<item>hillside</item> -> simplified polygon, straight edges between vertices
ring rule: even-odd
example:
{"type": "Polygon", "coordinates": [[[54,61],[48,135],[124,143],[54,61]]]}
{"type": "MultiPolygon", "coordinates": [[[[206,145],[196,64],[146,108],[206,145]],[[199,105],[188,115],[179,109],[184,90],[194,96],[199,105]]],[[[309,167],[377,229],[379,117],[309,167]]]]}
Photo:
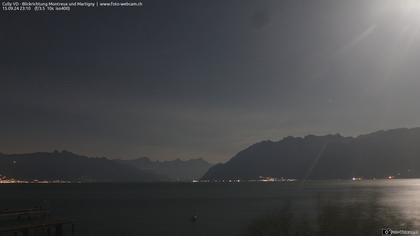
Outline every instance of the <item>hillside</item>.
{"type": "Polygon", "coordinates": [[[355,137],[345,137],[338,135],[315,136],[311,135],[303,137],[287,137],[277,142],[265,141],[255,144],[237,154],[226,163],[213,166],[201,179],[205,180],[240,179],[257,179],[261,176],[266,176],[305,179],[349,179],[353,177],[374,178],[384,178],[390,176],[405,178],[420,177],[420,128],[404,129],[385,130],[355,137]]]}
{"type": "Polygon", "coordinates": [[[141,171],[133,167],[120,164],[121,163],[104,158],[91,158],[64,151],[56,152],[43,152],[23,154],[0,154],[0,174],[9,178],[14,178],[22,180],[61,180],[70,181],[93,182],[137,182],[166,180],[167,179],[154,173],[146,171],[141,171]]]}
{"type": "Polygon", "coordinates": [[[132,166],[140,170],[145,171],[150,171],[160,175],[165,176],[169,179],[173,181],[190,181],[201,178],[207,171],[212,165],[204,160],[200,159],[182,160],[178,159],[169,161],[153,161],[146,157],[136,159],[132,160],[122,160],[118,162],[132,166]]]}

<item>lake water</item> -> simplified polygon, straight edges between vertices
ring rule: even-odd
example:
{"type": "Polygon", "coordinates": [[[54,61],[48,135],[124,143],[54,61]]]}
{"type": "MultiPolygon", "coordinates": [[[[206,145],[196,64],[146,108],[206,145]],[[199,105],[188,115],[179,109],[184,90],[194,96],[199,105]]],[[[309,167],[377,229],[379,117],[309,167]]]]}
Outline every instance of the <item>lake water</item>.
{"type": "Polygon", "coordinates": [[[334,181],[315,181],[284,183],[170,183],[144,184],[74,184],[0,185],[0,208],[21,208],[37,206],[48,206],[54,216],[75,220],[77,236],[154,235],[177,235],[181,236],[196,235],[215,235],[219,236],[248,235],[381,235],[381,228],[386,227],[407,230],[420,230],[420,179],[406,180],[334,181]],[[197,215],[198,219],[195,223],[190,220],[192,215],[197,215]]]}

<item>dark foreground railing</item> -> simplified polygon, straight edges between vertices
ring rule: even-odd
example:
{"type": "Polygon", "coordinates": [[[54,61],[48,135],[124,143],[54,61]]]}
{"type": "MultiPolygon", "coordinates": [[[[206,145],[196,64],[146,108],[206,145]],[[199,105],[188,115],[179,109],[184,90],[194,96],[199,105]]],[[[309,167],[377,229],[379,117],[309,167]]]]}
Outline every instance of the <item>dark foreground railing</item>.
{"type": "Polygon", "coordinates": [[[40,208],[31,208],[27,209],[17,209],[9,210],[11,209],[0,210],[0,236],[7,236],[11,235],[16,236],[28,236],[34,234],[36,231],[36,235],[57,236],[64,236],[66,232],[70,231],[71,235],[73,236],[75,232],[75,227],[73,222],[69,220],[56,219],[51,217],[49,210],[44,209],[40,208]]]}

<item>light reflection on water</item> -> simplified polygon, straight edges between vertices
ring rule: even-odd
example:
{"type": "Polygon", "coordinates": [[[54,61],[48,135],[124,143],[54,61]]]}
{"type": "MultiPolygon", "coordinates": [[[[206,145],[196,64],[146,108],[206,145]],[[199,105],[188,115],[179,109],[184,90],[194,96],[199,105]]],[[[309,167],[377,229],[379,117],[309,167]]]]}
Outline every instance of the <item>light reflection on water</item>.
{"type": "MultiPolygon", "coordinates": [[[[402,215],[408,220],[412,221],[416,226],[420,226],[420,180],[418,179],[414,179],[412,180],[397,180],[389,181],[388,184],[384,186],[382,193],[383,194],[380,203],[385,206],[395,207],[397,212],[398,212],[402,215]]],[[[416,228],[420,230],[420,227],[416,228]]]]}
{"type": "Polygon", "coordinates": [[[300,200],[294,198],[281,209],[255,219],[243,230],[242,235],[287,235],[291,236],[312,235],[321,235],[325,236],[334,235],[381,235],[381,228],[390,228],[394,230],[401,230],[420,231],[420,206],[419,202],[420,192],[420,180],[416,179],[409,180],[374,180],[352,182],[346,181],[334,181],[314,182],[302,187],[296,192],[295,197],[304,197],[300,200]]]}
{"type": "Polygon", "coordinates": [[[298,183],[249,183],[213,184],[209,183],[189,184],[170,183],[166,184],[75,184],[53,185],[16,185],[0,186],[0,208],[22,208],[45,204],[51,207],[55,215],[76,220],[77,236],[100,235],[184,235],[324,235],[347,235],[343,232],[351,231],[354,235],[377,235],[383,226],[420,230],[420,179],[406,180],[327,181],[309,181],[304,184],[298,183]],[[191,215],[198,215],[199,219],[195,224],[190,221],[191,215]],[[361,234],[355,234],[354,230],[359,230],[361,234]],[[286,228],[289,232],[285,233],[286,228]]]}

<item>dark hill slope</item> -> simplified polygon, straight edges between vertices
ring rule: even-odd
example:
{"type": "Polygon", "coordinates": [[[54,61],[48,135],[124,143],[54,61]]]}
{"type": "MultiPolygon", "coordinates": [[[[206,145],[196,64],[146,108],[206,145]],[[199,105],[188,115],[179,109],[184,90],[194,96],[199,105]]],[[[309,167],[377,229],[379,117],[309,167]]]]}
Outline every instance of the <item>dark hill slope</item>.
{"type": "Polygon", "coordinates": [[[212,165],[204,160],[200,159],[182,160],[178,159],[169,161],[153,161],[145,157],[132,160],[120,160],[119,162],[123,164],[129,165],[139,169],[143,171],[151,171],[158,174],[163,176],[167,176],[169,180],[176,181],[190,181],[201,178],[207,171],[212,165]]]}
{"type": "Polygon", "coordinates": [[[293,178],[301,179],[305,178],[314,179],[346,179],[354,176],[370,178],[383,178],[390,175],[394,175],[398,177],[420,177],[420,127],[411,129],[397,129],[385,131],[380,131],[365,135],[361,135],[355,138],[336,135],[316,136],[310,135],[303,138],[288,137],[278,142],[265,141],[253,145],[239,153],[226,163],[213,166],[202,178],[207,180],[228,179],[256,179],[260,176],[267,176],[293,178]]]}
{"type": "Polygon", "coordinates": [[[153,173],[139,170],[133,167],[127,166],[105,158],[91,158],[74,154],[66,151],[58,152],[56,151],[51,153],[45,152],[22,154],[0,155],[0,174],[7,177],[25,180],[31,180],[35,179],[42,180],[56,180],[79,181],[110,182],[132,182],[153,181],[162,180],[161,177],[153,173]]]}

